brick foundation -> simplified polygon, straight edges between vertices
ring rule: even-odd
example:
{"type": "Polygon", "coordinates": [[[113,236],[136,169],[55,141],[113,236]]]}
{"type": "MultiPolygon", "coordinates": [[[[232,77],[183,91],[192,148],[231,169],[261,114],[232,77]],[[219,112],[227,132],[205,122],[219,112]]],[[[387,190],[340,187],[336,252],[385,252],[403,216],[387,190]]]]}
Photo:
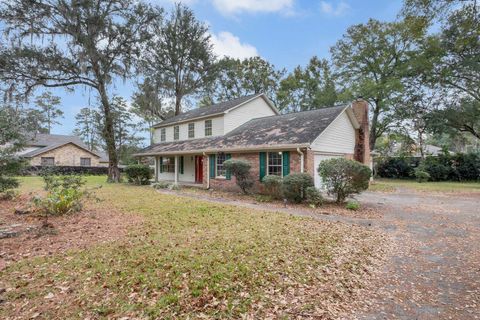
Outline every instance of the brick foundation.
{"type": "MultiPolygon", "coordinates": [[[[255,181],[254,190],[256,192],[262,192],[262,185],[260,182],[259,163],[259,152],[253,152],[251,153],[232,153],[230,158],[234,159],[248,161],[251,165],[251,174],[255,181]]],[[[232,176],[230,181],[222,178],[210,178],[210,189],[234,191],[240,191],[239,187],[236,184],[235,176],[232,176]]],[[[290,150],[290,173],[297,173],[301,172],[301,157],[296,150],[290,150]]],[[[305,155],[305,172],[309,173],[313,175],[313,152],[309,150],[308,151],[304,149],[303,151],[305,155]]],[[[209,172],[209,161],[208,156],[204,156],[203,165],[203,184],[205,188],[207,188],[207,184],[209,172]]]]}

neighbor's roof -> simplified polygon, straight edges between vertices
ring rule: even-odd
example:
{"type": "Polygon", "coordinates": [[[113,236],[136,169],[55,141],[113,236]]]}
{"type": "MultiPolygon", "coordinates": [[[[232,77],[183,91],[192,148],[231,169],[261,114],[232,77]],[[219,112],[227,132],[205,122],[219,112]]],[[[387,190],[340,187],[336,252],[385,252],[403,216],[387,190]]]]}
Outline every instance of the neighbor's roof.
{"type": "Polygon", "coordinates": [[[222,114],[232,109],[257,97],[263,97],[272,108],[276,110],[275,108],[263,93],[245,96],[240,98],[218,103],[207,107],[202,107],[194,109],[165,120],[154,125],[154,127],[160,127],[177,122],[181,122],[186,121],[193,119],[222,114]]]}
{"type": "Polygon", "coordinates": [[[23,157],[30,158],[44,153],[70,143],[74,144],[83,149],[97,156],[99,156],[96,152],[89,150],[87,146],[83,143],[79,137],[75,136],[66,135],[48,134],[44,134],[38,133],[28,138],[26,143],[27,147],[39,147],[35,149],[20,155],[23,157]]]}
{"type": "Polygon", "coordinates": [[[144,155],[197,152],[201,151],[208,152],[248,149],[268,149],[285,147],[308,146],[336,119],[338,115],[346,109],[346,105],[314,110],[259,118],[253,119],[249,121],[223,136],[159,143],[146,148],[137,155],[144,155]]]}

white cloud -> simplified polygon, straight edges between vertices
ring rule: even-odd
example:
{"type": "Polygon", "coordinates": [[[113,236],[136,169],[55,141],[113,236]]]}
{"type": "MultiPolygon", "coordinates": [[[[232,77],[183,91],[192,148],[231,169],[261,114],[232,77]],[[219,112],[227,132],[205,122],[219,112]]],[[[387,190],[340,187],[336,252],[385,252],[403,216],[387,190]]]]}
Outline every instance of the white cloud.
{"type": "Polygon", "coordinates": [[[340,16],[345,14],[351,7],[346,3],[342,1],[338,3],[339,4],[335,6],[331,3],[326,1],[321,1],[320,4],[320,8],[323,13],[334,16],[340,16]]]}
{"type": "Polygon", "coordinates": [[[212,0],[214,6],[222,13],[228,15],[244,12],[254,13],[257,12],[278,12],[282,11],[287,12],[291,11],[293,4],[294,0],[212,0]]]}
{"type": "Polygon", "coordinates": [[[214,52],[220,57],[224,56],[228,56],[234,58],[242,59],[259,55],[257,49],[253,46],[247,43],[242,43],[238,37],[229,32],[223,31],[216,35],[211,33],[211,40],[213,44],[214,52]]]}

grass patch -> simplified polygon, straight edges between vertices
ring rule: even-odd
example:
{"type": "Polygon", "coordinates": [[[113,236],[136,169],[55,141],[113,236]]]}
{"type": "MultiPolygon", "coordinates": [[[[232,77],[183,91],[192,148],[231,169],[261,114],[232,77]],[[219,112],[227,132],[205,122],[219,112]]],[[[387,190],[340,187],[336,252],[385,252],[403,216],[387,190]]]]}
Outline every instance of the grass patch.
{"type": "MultiPolygon", "coordinates": [[[[97,195],[105,201],[90,206],[100,206],[105,210],[113,208],[142,215],[146,221],[140,230],[132,230],[131,235],[122,241],[97,245],[84,250],[73,251],[51,257],[23,260],[0,272],[0,287],[7,287],[6,301],[0,310],[0,318],[28,318],[37,313],[44,318],[116,318],[122,316],[156,319],[199,318],[237,318],[248,316],[256,318],[288,316],[288,311],[300,311],[306,308],[312,312],[329,312],[324,304],[341,301],[346,306],[354,297],[355,287],[361,287],[368,277],[364,274],[375,258],[381,256],[378,244],[383,236],[364,228],[245,209],[160,194],[150,187],[140,186],[105,184],[105,177],[92,176],[87,178],[89,186],[103,184],[97,195]]],[[[42,187],[41,178],[22,178],[22,192],[35,192],[42,187]]]]}
{"type": "Polygon", "coordinates": [[[407,189],[416,191],[433,192],[446,192],[450,193],[461,192],[480,192],[480,182],[425,182],[419,183],[413,180],[387,179],[374,179],[376,180],[370,184],[369,191],[393,192],[399,188],[407,189]]]}

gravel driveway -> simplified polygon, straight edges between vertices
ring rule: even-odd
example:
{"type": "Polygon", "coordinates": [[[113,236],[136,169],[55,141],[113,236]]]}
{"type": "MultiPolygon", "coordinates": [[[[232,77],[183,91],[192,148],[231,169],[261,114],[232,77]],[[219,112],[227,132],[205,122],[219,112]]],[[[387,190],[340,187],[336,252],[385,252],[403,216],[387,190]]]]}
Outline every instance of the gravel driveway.
{"type": "Polygon", "coordinates": [[[399,190],[394,193],[380,193],[368,192],[359,197],[361,202],[374,203],[384,208],[384,218],[373,223],[379,227],[394,234],[400,244],[413,243],[412,248],[394,256],[384,272],[375,302],[368,314],[358,315],[361,319],[480,319],[480,194],[451,194],[415,193],[411,191],[399,190]]]}

